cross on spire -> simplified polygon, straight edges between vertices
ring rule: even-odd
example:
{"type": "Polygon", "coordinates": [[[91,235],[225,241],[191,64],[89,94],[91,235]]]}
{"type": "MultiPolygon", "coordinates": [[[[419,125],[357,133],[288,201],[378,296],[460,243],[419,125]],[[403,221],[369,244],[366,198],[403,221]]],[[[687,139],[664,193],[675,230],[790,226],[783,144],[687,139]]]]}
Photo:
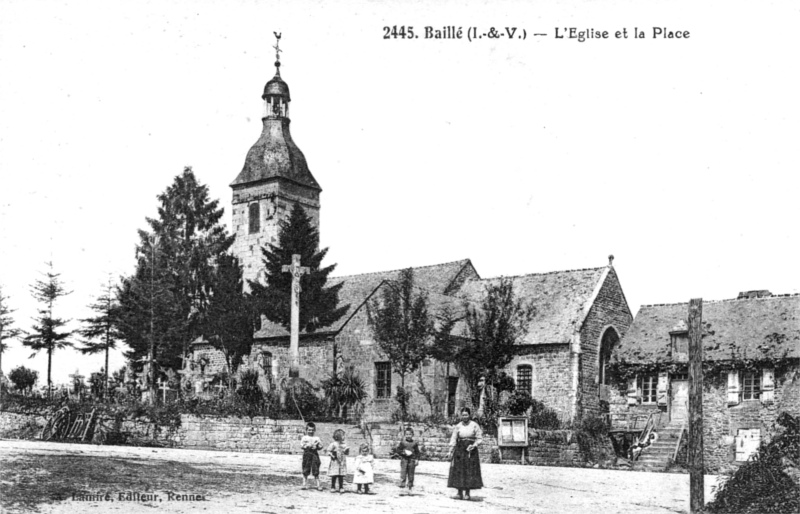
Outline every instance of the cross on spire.
{"type": "Polygon", "coordinates": [[[281,36],[281,33],[273,32],[276,38],[276,44],[271,48],[274,48],[276,53],[276,60],[275,64],[276,68],[276,72],[279,73],[280,61],[280,52],[283,52],[282,51],[279,47],[280,40],[281,36]]]}

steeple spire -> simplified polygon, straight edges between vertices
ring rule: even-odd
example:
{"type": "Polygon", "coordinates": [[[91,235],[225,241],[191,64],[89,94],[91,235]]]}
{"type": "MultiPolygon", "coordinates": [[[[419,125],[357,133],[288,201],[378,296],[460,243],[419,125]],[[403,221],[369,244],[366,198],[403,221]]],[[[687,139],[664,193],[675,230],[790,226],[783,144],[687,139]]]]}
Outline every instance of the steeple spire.
{"type": "Polygon", "coordinates": [[[281,35],[281,33],[273,32],[276,38],[276,44],[272,47],[275,49],[276,55],[275,68],[276,66],[276,76],[280,78],[280,52],[283,50],[280,50],[279,46],[281,35]]]}
{"type": "Polygon", "coordinates": [[[290,98],[288,85],[284,82],[280,75],[280,54],[282,51],[279,46],[281,34],[274,31],[276,42],[274,46],[276,59],[275,64],[276,70],[275,75],[266,85],[262,97],[264,100],[264,119],[271,118],[288,119],[289,115],[289,106],[290,98]]]}

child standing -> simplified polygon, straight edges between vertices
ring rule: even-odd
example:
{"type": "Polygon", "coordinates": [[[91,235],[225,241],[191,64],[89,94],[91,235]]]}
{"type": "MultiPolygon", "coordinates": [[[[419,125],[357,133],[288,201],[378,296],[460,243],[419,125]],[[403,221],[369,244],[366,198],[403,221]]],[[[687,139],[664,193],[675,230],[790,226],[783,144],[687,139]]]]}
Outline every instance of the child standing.
{"type": "Polygon", "coordinates": [[[321,484],[319,478],[320,460],[318,452],[323,446],[320,438],[315,436],[315,424],[309,421],[306,425],[306,433],[301,440],[301,448],[303,452],[302,466],[303,480],[302,488],[306,489],[308,485],[308,476],[312,474],[316,482],[317,489],[321,491],[321,484]]]}
{"type": "Polygon", "coordinates": [[[401,479],[400,488],[408,487],[408,494],[412,493],[414,482],[415,469],[419,460],[420,452],[418,444],[413,438],[414,432],[410,426],[405,429],[405,437],[395,449],[395,453],[400,456],[401,462],[401,479]]]}
{"type": "Polygon", "coordinates": [[[357,486],[357,493],[362,494],[362,484],[364,489],[364,494],[369,494],[369,487],[374,481],[374,477],[373,464],[374,458],[370,453],[370,448],[367,443],[363,443],[360,447],[360,453],[355,460],[355,471],[353,481],[357,486]]]}
{"type": "Polygon", "coordinates": [[[338,478],[338,493],[344,493],[343,482],[344,477],[347,473],[347,464],[346,457],[349,453],[349,449],[345,443],[345,434],[343,430],[337,429],[333,435],[334,441],[328,446],[327,450],[331,458],[328,471],[328,476],[331,477],[331,492],[336,492],[336,484],[338,478]]]}

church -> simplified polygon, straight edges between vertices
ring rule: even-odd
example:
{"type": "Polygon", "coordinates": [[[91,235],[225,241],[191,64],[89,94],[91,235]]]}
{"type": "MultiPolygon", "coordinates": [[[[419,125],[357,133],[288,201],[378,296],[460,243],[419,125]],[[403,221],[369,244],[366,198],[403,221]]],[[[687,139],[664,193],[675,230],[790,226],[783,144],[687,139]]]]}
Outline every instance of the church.
{"type": "MultiPolygon", "coordinates": [[[[605,370],[614,345],[623,338],[633,319],[613,264],[613,256],[609,256],[608,265],[511,277],[516,295],[533,305],[535,313],[517,353],[506,370],[518,387],[557,412],[563,420],[576,420],[582,416],[600,412],[605,370]]],[[[286,218],[295,202],[302,206],[318,230],[320,226],[321,188],[309,169],[305,156],[290,135],[290,89],[280,74],[280,61],[275,62],[276,75],[265,84],[263,95],[263,130],[246,155],[243,168],[232,183],[232,228],[236,237],[232,250],[242,265],[244,282],[263,279],[261,247],[277,241],[280,220],[286,218]]],[[[366,421],[387,421],[398,408],[394,392],[401,379],[376,343],[367,318],[367,303],[400,276],[401,270],[329,278],[329,285],[340,284],[339,305],[350,305],[345,315],[332,325],[310,334],[300,333],[300,376],[316,386],[335,371],[351,367],[366,385],[367,395],[362,416],[366,421]]],[[[413,268],[416,286],[427,292],[431,314],[446,305],[480,302],[486,293],[486,286],[500,279],[482,277],[468,258],[457,261],[413,268]]],[[[426,360],[418,371],[406,379],[406,387],[413,388],[410,412],[422,417],[435,413],[450,417],[469,402],[469,395],[454,366],[426,360]],[[430,393],[427,397],[420,393],[420,388],[430,393]]],[[[255,335],[252,351],[244,366],[257,371],[262,389],[271,389],[289,374],[289,334],[284,327],[265,321],[255,335]]],[[[200,376],[194,376],[196,391],[202,391],[226,365],[221,353],[201,340],[192,345],[192,361],[202,364],[200,376]]]]}

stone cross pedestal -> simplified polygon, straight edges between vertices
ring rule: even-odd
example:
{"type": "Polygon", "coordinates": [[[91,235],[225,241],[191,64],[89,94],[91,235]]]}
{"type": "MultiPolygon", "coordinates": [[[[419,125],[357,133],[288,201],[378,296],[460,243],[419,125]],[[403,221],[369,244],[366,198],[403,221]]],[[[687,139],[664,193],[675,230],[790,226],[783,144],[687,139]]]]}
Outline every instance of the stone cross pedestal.
{"type": "Polygon", "coordinates": [[[282,271],[292,273],[291,300],[290,344],[289,350],[290,358],[290,370],[289,374],[290,378],[295,378],[299,377],[299,325],[300,293],[301,289],[300,284],[301,275],[310,273],[310,268],[306,267],[300,266],[300,254],[293,254],[292,259],[292,265],[282,265],[282,271]]]}

